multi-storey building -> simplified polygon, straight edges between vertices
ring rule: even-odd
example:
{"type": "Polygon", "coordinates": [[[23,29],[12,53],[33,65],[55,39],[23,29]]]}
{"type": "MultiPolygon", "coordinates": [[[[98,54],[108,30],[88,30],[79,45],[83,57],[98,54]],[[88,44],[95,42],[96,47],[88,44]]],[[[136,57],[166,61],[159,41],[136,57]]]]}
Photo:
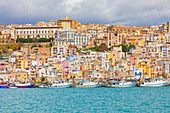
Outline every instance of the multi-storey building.
{"type": "Polygon", "coordinates": [[[10,39],[11,35],[9,34],[0,34],[0,44],[2,44],[10,42],[10,39]]]}
{"type": "Polygon", "coordinates": [[[67,46],[63,46],[59,45],[60,46],[53,46],[52,49],[52,56],[54,57],[58,57],[62,58],[63,54],[65,57],[67,46]],[[61,55],[61,56],[60,57],[60,55],[61,55]]]}
{"type": "Polygon", "coordinates": [[[143,47],[145,44],[145,37],[142,35],[130,35],[124,38],[124,40],[125,43],[123,44],[129,45],[127,46],[132,45],[143,47]]]}
{"type": "Polygon", "coordinates": [[[44,53],[49,56],[51,56],[52,47],[38,47],[38,52],[40,53],[44,53]]]}
{"type": "Polygon", "coordinates": [[[55,37],[55,45],[60,44],[60,43],[64,44],[65,41],[67,45],[76,45],[77,47],[81,47],[88,46],[90,42],[90,35],[88,34],[75,33],[75,30],[71,29],[67,29],[63,30],[60,30],[56,32],[55,37]]]}
{"type": "Polygon", "coordinates": [[[16,40],[18,38],[48,38],[55,37],[55,33],[58,29],[60,27],[17,27],[12,31],[11,36],[12,34],[11,38],[12,37],[16,40]]]}
{"type": "Polygon", "coordinates": [[[58,23],[57,23],[59,27],[64,29],[69,28],[73,28],[74,20],[70,19],[67,17],[64,19],[58,19],[58,23]]]}
{"type": "Polygon", "coordinates": [[[107,31],[112,32],[120,32],[129,34],[135,32],[136,32],[142,29],[141,27],[131,27],[122,25],[118,26],[120,25],[112,25],[108,27],[107,30],[107,31]]]}
{"type": "Polygon", "coordinates": [[[167,22],[167,24],[160,24],[158,25],[159,29],[159,31],[164,32],[170,32],[170,22],[167,22]]]}
{"type": "Polygon", "coordinates": [[[16,68],[23,69],[29,68],[31,65],[31,59],[21,58],[20,58],[16,60],[17,66],[16,64],[16,68]]]}

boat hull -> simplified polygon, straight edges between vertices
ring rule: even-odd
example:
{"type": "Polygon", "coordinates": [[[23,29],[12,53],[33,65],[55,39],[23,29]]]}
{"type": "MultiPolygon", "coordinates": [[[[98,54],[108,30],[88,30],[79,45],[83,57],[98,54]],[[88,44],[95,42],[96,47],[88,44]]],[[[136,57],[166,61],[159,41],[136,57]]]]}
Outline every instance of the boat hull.
{"type": "Polygon", "coordinates": [[[22,86],[23,85],[16,86],[12,86],[8,88],[31,88],[35,85],[33,84],[31,85],[24,85],[22,86]]]}
{"type": "Polygon", "coordinates": [[[52,88],[71,88],[71,83],[63,83],[59,84],[53,84],[49,87],[52,88]]]}
{"type": "Polygon", "coordinates": [[[89,84],[85,85],[76,85],[76,88],[92,88],[101,87],[102,84],[95,84],[89,85],[91,84],[87,85],[89,84]]]}
{"type": "Polygon", "coordinates": [[[125,84],[127,83],[123,84],[113,85],[107,85],[104,87],[110,87],[121,88],[134,87],[134,85],[137,83],[135,82],[133,83],[129,83],[125,84]]]}
{"type": "Polygon", "coordinates": [[[141,84],[140,87],[163,87],[169,82],[166,82],[162,83],[149,83],[141,84]]]}
{"type": "Polygon", "coordinates": [[[1,85],[0,88],[9,88],[9,86],[3,85],[1,85]]]}

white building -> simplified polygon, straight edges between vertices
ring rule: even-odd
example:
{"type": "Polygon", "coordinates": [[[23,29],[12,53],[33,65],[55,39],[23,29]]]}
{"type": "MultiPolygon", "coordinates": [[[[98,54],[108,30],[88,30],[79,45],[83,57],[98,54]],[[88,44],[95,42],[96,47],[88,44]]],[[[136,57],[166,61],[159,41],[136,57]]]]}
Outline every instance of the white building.
{"type": "Polygon", "coordinates": [[[20,38],[28,38],[29,35],[29,38],[50,38],[55,37],[55,32],[60,28],[58,27],[39,27],[35,26],[37,27],[18,27],[14,29],[11,33],[11,37],[15,39],[20,38]]]}

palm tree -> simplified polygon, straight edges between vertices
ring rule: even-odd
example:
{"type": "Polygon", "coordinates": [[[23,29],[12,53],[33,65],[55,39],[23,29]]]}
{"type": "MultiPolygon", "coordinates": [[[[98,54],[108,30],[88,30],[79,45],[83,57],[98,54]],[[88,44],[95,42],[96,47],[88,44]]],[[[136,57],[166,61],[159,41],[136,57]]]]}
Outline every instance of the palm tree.
{"type": "Polygon", "coordinates": [[[19,35],[17,35],[17,40],[19,40],[19,35]]]}
{"type": "Polygon", "coordinates": [[[29,44],[30,35],[27,35],[28,42],[29,44]]]}

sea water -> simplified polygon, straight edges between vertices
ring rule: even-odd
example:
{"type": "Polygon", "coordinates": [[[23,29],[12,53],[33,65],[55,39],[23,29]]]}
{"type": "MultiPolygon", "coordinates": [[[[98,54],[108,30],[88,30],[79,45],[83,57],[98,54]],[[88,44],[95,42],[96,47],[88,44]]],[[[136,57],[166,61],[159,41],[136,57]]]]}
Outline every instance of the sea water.
{"type": "Polygon", "coordinates": [[[148,87],[133,87],[131,88],[66,88],[62,89],[52,88],[37,88],[5,89],[0,89],[0,112],[7,113],[5,112],[12,113],[10,112],[17,113],[24,113],[31,112],[38,113],[67,112],[80,112],[84,113],[108,112],[112,113],[123,112],[139,112],[137,113],[146,112],[157,112],[170,113],[170,87],[154,87],[156,88],[148,87]]]}

